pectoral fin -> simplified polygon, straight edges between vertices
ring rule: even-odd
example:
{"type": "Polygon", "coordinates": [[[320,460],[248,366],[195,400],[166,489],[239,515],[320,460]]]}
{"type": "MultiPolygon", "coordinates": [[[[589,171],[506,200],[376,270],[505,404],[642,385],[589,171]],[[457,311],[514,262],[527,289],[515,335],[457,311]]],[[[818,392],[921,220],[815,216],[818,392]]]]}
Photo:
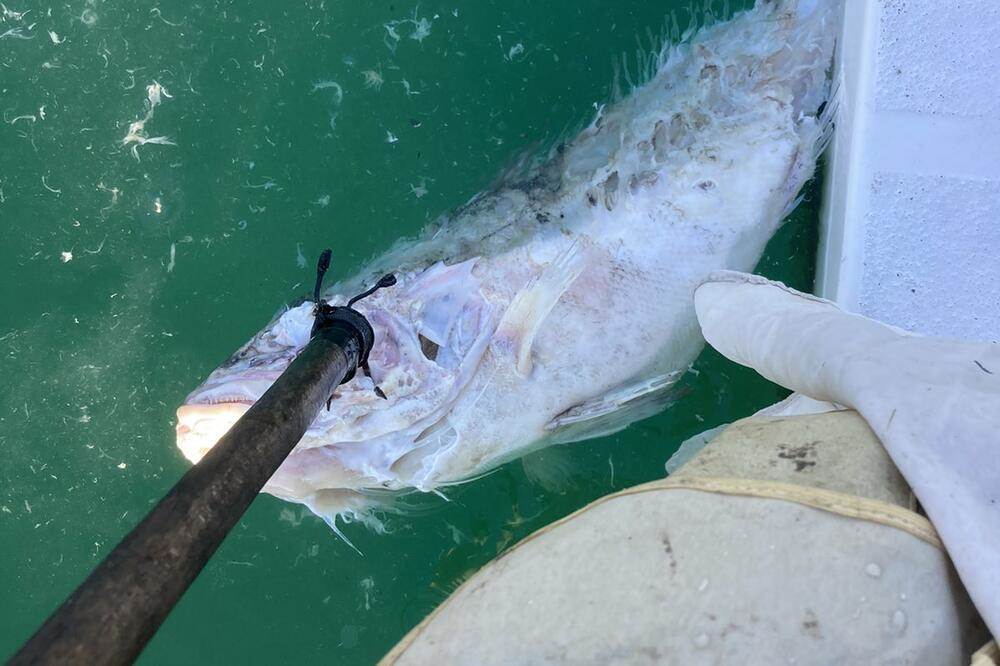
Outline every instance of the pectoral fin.
{"type": "Polygon", "coordinates": [[[517,371],[523,376],[530,374],[532,367],[531,352],[533,343],[541,325],[562,296],[584,269],[586,261],[581,243],[575,242],[543,269],[541,273],[516,294],[497,328],[497,339],[508,341],[514,348],[517,371]]]}
{"type": "Polygon", "coordinates": [[[677,399],[678,395],[674,386],[684,372],[670,372],[639,382],[618,387],[603,395],[570,408],[557,416],[545,426],[553,443],[568,443],[610,435],[623,429],[632,423],[660,412],[677,399]]]}

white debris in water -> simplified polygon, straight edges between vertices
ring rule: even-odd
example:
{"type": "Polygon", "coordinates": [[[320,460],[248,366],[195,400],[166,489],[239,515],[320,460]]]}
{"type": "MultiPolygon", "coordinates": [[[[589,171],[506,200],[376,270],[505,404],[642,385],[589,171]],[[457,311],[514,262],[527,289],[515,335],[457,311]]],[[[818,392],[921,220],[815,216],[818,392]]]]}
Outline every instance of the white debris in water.
{"type": "Polygon", "coordinates": [[[360,586],[364,594],[364,604],[365,610],[370,610],[371,606],[370,604],[371,598],[371,594],[374,588],[374,581],[372,577],[368,577],[360,580],[360,586]]]}
{"type": "Polygon", "coordinates": [[[452,541],[457,545],[461,544],[464,539],[464,534],[455,526],[449,523],[446,523],[447,528],[448,528],[451,535],[452,541]]]}
{"type": "Polygon", "coordinates": [[[387,130],[386,134],[387,134],[386,142],[390,144],[394,144],[394,143],[398,142],[398,137],[395,136],[392,132],[387,130]]]}
{"type": "Polygon", "coordinates": [[[868,564],[865,568],[865,571],[867,575],[873,578],[879,578],[882,573],[882,569],[878,564],[873,562],[868,564]]]}
{"type": "Polygon", "coordinates": [[[707,578],[704,578],[700,583],[697,589],[698,592],[703,592],[708,586],[709,582],[707,578]]]}
{"type": "Polygon", "coordinates": [[[16,11],[7,8],[5,4],[0,3],[0,9],[4,18],[7,19],[18,21],[22,20],[24,16],[32,10],[28,10],[21,12],[16,11]]]}
{"type": "Polygon", "coordinates": [[[377,91],[381,89],[384,81],[381,71],[371,69],[369,70],[365,70],[361,72],[366,87],[374,89],[377,91]]]}
{"type": "Polygon", "coordinates": [[[154,198],[153,205],[153,212],[156,214],[163,214],[163,205],[161,197],[158,196],[154,198]]]}
{"type": "Polygon", "coordinates": [[[416,20],[414,32],[410,36],[411,39],[421,42],[431,34],[431,23],[425,18],[420,18],[416,20]]]}
{"type": "Polygon", "coordinates": [[[175,266],[176,250],[176,243],[171,243],[169,254],[169,260],[166,269],[168,273],[172,272],[175,266]]]}
{"type": "Polygon", "coordinates": [[[35,35],[25,35],[20,27],[12,28],[1,34],[0,35],[0,39],[9,38],[7,37],[19,39],[26,40],[34,39],[35,35]]]}
{"type": "Polygon", "coordinates": [[[162,103],[163,98],[171,98],[173,97],[161,84],[154,80],[153,82],[146,87],[147,93],[147,98],[151,109],[162,103]]]}
{"type": "Polygon", "coordinates": [[[126,469],[127,465],[126,463],[122,462],[117,465],[118,470],[119,469],[122,470],[126,469]]]}
{"type": "Polygon", "coordinates": [[[158,7],[155,7],[150,10],[149,14],[158,18],[167,25],[174,27],[178,27],[184,24],[183,23],[177,22],[173,22],[169,21],[163,17],[161,11],[158,7]]]}
{"type": "Polygon", "coordinates": [[[32,114],[24,114],[11,118],[9,121],[5,120],[8,124],[13,125],[17,122],[23,120],[29,120],[33,123],[38,121],[36,116],[32,114]]]}
{"type": "Polygon", "coordinates": [[[420,17],[418,14],[419,7],[415,9],[411,18],[390,21],[382,25],[386,32],[384,43],[394,53],[402,36],[397,28],[405,26],[413,26],[408,38],[421,43],[431,34],[432,22],[425,17],[420,17]]]}
{"type": "Polygon", "coordinates": [[[510,47],[506,56],[506,61],[512,61],[516,55],[520,55],[524,53],[524,45],[520,42],[510,47]]]}
{"type": "Polygon", "coordinates": [[[48,35],[51,41],[55,45],[59,45],[65,42],[65,37],[61,37],[54,31],[48,31],[48,35]]]}
{"type": "Polygon", "coordinates": [[[62,251],[60,256],[62,263],[67,263],[73,259],[73,253],[70,251],[62,251]]]}
{"type": "Polygon", "coordinates": [[[312,91],[314,93],[324,90],[332,90],[331,107],[329,113],[330,118],[329,123],[331,130],[336,130],[337,109],[341,105],[344,93],[341,85],[335,81],[331,80],[314,81],[312,91]]]}
{"type": "Polygon", "coordinates": [[[418,95],[421,93],[418,91],[411,91],[411,85],[406,79],[402,79],[400,82],[404,89],[406,95],[409,96],[418,95]]]}
{"type": "Polygon", "coordinates": [[[276,189],[276,191],[281,191],[282,188],[271,178],[267,178],[263,183],[256,185],[252,185],[248,182],[243,186],[248,189],[262,189],[266,190],[276,189]]]}
{"type": "Polygon", "coordinates": [[[409,185],[412,194],[418,199],[419,199],[426,195],[428,191],[423,181],[418,186],[414,186],[412,183],[409,185]]]}
{"type": "Polygon", "coordinates": [[[146,87],[148,108],[144,117],[140,120],[134,121],[129,125],[128,132],[123,139],[123,145],[135,144],[130,147],[135,160],[139,161],[138,147],[145,144],[168,145],[177,145],[166,136],[147,137],[145,131],[145,124],[153,118],[155,107],[162,103],[164,98],[172,98],[168,91],[155,80],[146,87]]]}
{"type": "Polygon", "coordinates": [[[303,269],[307,267],[307,262],[306,258],[303,253],[301,243],[296,243],[296,262],[299,268],[303,269]]]}
{"type": "Polygon", "coordinates": [[[42,176],[41,180],[44,187],[49,191],[57,194],[61,194],[61,189],[51,187],[46,180],[48,174],[42,176]]]}
{"type": "Polygon", "coordinates": [[[315,205],[322,207],[327,207],[330,202],[330,196],[331,195],[327,194],[322,195],[312,202],[315,205]]]}
{"type": "Polygon", "coordinates": [[[341,85],[335,81],[329,80],[321,80],[313,83],[312,93],[322,90],[332,90],[335,104],[340,104],[343,98],[343,89],[341,85]]]}

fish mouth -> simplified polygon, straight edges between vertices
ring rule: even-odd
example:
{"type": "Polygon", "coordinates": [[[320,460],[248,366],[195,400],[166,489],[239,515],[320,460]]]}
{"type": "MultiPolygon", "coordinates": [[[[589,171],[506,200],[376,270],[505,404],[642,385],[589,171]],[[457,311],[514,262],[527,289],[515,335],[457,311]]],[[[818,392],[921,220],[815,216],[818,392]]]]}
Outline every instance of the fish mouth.
{"type": "Polygon", "coordinates": [[[280,373],[274,369],[243,374],[238,379],[228,378],[207,382],[190,394],[183,405],[177,409],[176,441],[184,456],[193,463],[199,462],[204,456],[250,407],[268,390],[280,373]]]}
{"type": "Polygon", "coordinates": [[[176,429],[177,445],[187,459],[197,464],[204,456],[252,406],[252,401],[244,399],[234,399],[230,401],[199,404],[185,404],[178,408],[176,429]]]}

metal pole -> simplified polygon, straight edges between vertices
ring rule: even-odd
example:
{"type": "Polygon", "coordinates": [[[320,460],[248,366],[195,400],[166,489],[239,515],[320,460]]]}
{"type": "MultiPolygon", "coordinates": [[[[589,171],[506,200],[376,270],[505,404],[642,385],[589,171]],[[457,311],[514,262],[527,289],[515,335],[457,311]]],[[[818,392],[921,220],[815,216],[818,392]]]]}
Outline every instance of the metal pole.
{"type": "Polygon", "coordinates": [[[368,356],[360,346],[370,342],[370,326],[367,339],[351,321],[331,321],[315,332],[310,342],[271,387],[196,466],[192,467],[139,525],[133,529],[12,658],[8,664],[121,664],[133,662],[266,482],[298,442],[334,389],[368,356]]]}

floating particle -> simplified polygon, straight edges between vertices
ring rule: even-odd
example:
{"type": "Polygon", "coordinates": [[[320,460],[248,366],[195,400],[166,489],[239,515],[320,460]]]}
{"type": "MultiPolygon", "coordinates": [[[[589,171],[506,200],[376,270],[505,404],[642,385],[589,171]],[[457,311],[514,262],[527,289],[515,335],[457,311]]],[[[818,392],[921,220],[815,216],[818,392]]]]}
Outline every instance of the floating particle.
{"type": "Polygon", "coordinates": [[[337,81],[328,80],[313,82],[312,92],[315,92],[328,89],[332,91],[333,99],[333,104],[338,105],[343,101],[343,89],[337,81]]]}
{"type": "Polygon", "coordinates": [[[380,90],[384,82],[383,76],[379,70],[363,70],[361,73],[366,87],[371,88],[376,90],[380,90]]]}
{"type": "Polygon", "coordinates": [[[122,145],[136,144],[131,146],[131,151],[136,160],[139,162],[138,147],[146,144],[163,145],[177,145],[166,136],[146,137],[145,126],[153,117],[156,106],[162,103],[164,98],[172,98],[168,91],[155,80],[146,87],[148,108],[144,117],[129,124],[128,131],[122,141],[122,145]]]}
{"type": "Polygon", "coordinates": [[[431,23],[425,18],[419,18],[414,22],[415,28],[413,32],[410,36],[411,39],[421,42],[431,34],[431,23]]]}
{"type": "Polygon", "coordinates": [[[154,80],[152,83],[147,86],[147,99],[151,108],[152,108],[162,103],[163,98],[171,98],[173,97],[161,84],[154,80]]]}
{"type": "Polygon", "coordinates": [[[60,256],[62,263],[67,263],[73,259],[73,253],[70,251],[62,251],[60,256]]]}

